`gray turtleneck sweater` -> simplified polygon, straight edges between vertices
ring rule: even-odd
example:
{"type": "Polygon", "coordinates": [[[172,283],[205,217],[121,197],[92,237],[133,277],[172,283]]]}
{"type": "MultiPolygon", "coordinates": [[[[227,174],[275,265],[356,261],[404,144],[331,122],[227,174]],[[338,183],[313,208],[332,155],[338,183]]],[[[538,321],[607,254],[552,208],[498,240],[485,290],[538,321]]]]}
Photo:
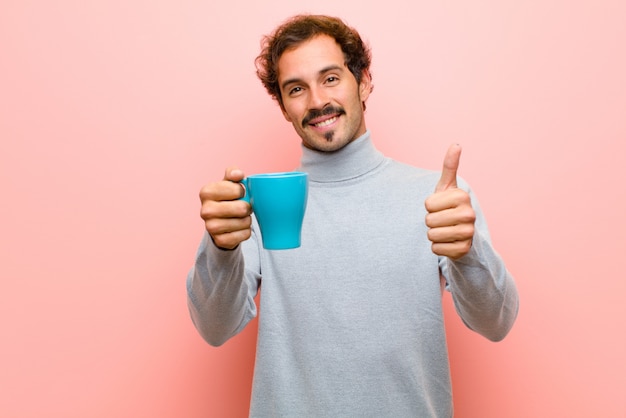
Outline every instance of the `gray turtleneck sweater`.
{"type": "Polygon", "coordinates": [[[427,236],[424,201],[434,190],[440,174],[399,163],[384,156],[372,145],[369,132],[335,153],[322,153],[304,148],[300,170],[309,173],[309,194],[300,249],[273,251],[263,250],[258,225],[254,220],[252,237],[232,251],[218,250],[206,233],[187,281],[188,303],[193,322],[206,342],[217,347],[242,330],[257,313],[254,297],[261,288],[259,326],[250,416],[258,417],[452,417],[451,385],[442,307],[441,272],[452,295],[457,312],[468,327],[494,341],[504,338],[513,323],[519,306],[515,283],[492,246],[484,219],[476,198],[460,178],[459,185],[470,193],[477,216],[475,235],[470,253],[456,261],[432,254],[427,236]]]}

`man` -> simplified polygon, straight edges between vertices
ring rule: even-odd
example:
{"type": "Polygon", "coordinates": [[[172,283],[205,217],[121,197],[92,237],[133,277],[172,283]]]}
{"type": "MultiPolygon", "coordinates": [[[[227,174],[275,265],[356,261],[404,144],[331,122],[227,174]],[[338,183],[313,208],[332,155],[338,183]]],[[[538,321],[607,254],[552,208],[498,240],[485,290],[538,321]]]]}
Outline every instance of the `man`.
{"type": "Polygon", "coordinates": [[[241,330],[258,313],[254,299],[262,284],[257,350],[250,415],[257,417],[452,417],[452,396],[442,308],[442,293],[445,286],[451,293],[458,313],[469,328],[496,342],[508,333],[517,315],[518,295],[512,278],[492,246],[481,210],[468,186],[456,176],[460,155],[459,145],[449,147],[441,174],[416,168],[386,158],[374,146],[364,120],[365,103],[372,90],[369,52],[357,32],[336,18],[309,15],[292,17],[265,40],[264,48],[257,60],[257,74],[303,141],[300,171],[309,172],[309,197],[302,234],[302,246],[296,250],[272,251],[263,250],[259,229],[248,204],[241,200],[243,172],[235,167],[227,169],[223,180],[204,186],[200,193],[206,232],[187,282],[189,310],[195,325],[207,342],[218,347],[241,330]]]}

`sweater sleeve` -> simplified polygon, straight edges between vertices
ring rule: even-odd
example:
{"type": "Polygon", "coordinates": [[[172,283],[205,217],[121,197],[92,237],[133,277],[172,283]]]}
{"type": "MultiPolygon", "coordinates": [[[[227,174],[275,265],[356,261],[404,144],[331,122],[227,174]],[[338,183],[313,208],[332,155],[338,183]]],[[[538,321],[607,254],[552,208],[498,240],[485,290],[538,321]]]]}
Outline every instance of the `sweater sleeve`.
{"type": "Polygon", "coordinates": [[[206,231],[196,255],[195,263],[187,276],[187,300],[191,318],[200,335],[212,346],[219,346],[238,333],[258,314],[254,299],[258,291],[260,283],[260,272],[258,251],[254,234],[252,238],[242,243],[233,250],[222,250],[215,245],[206,231]]]}
{"type": "Polygon", "coordinates": [[[465,324],[470,328],[492,341],[500,341],[508,334],[517,316],[519,305],[519,300],[516,286],[513,278],[507,269],[502,259],[492,246],[486,223],[478,202],[469,190],[476,216],[475,232],[471,250],[468,254],[457,260],[453,260],[446,257],[440,257],[440,269],[447,282],[447,289],[451,292],[456,310],[465,324]]]}

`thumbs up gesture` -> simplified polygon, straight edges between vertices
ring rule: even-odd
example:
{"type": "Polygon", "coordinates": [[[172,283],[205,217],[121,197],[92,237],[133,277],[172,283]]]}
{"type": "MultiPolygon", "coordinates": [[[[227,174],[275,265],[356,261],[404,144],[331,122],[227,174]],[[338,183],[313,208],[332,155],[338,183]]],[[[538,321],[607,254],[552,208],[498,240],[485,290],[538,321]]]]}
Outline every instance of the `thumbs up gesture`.
{"type": "Polygon", "coordinates": [[[426,224],[429,229],[428,238],[432,243],[432,250],[435,254],[453,259],[457,259],[467,254],[471,248],[474,233],[475,213],[472,207],[469,194],[461,189],[457,188],[457,174],[461,153],[461,148],[457,143],[449,147],[445,157],[441,177],[433,194],[426,199],[425,204],[427,212],[426,219],[426,224]]]}

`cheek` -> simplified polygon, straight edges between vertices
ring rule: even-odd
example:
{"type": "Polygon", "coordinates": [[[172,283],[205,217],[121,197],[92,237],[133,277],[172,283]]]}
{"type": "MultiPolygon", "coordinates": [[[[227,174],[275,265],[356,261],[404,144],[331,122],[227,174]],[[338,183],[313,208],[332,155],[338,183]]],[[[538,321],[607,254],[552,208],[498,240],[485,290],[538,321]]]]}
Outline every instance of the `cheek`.
{"type": "Polygon", "coordinates": [[[284,117],[288,122],[292,122],[293,120],[293,114],[292,110],[285,107],[284,106],[281,110],[284,117]]]}
{"type": "Polygon", "coordinates": [[[301,114],[299,111],[298,107],[296,105],[295,107],[293,103],[291,103],[287,105],[286,104],[284,109],[282,109],[283,115],[288,122],[294,123],[298,123],[301,119],[301,114]]]}

